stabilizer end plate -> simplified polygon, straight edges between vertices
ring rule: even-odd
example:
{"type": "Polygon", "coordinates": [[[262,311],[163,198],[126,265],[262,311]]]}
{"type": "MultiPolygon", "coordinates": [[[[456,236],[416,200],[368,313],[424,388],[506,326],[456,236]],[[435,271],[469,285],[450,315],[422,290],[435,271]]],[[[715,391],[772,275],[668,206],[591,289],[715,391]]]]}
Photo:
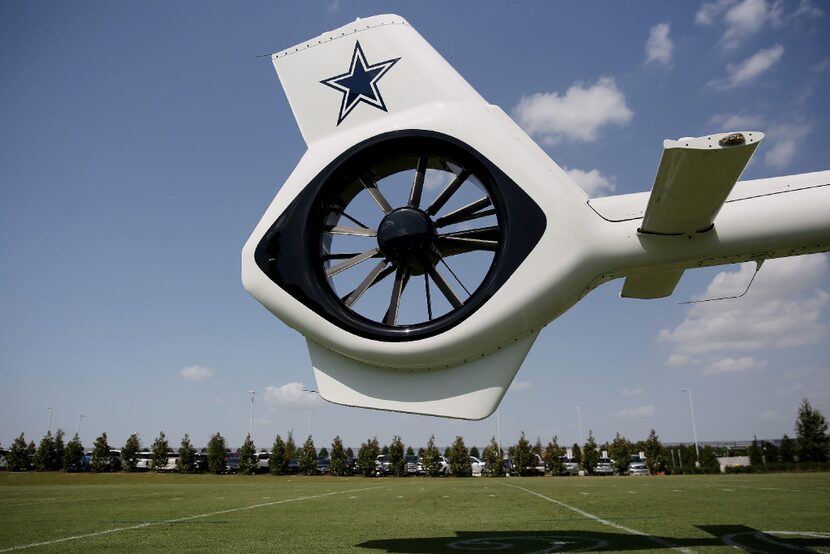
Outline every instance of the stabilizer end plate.
{"type": "Polygon", "coordinates": [[[701,233],[710,229],[718,213],[764,135],[763,133],[746,131],[711,135],[703,137],[664,141],[664,150],[641,227],[641,232],[664,235],[677,235],[701,233]]]}

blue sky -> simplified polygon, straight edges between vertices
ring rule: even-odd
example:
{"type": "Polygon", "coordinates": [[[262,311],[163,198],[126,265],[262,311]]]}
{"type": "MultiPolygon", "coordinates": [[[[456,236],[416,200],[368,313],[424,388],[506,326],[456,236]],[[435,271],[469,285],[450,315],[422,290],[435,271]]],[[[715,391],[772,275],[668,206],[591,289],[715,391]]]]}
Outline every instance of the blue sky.
{"type": "Polygon", "coordinates": [[[245,239],[306,148],[268,57],[259,58],[361,17],[389,12],[403,15],[488,101],[500,105],[594,196],[649,190],[665,139],[752,127],[769,133],[743,178],[757,178],[830,169],[830,156],[821,129],[830,126],[830,15],[825,4],[806,1],[718,0],[710,2],[591,2],[479,3],[309,2],[284,5],[272,2],[2,2],[0,10],[0,307],[0,443],[7,446],[20,431],[39,441],[54,410],[52,427],[73,432],[82,413],[81,438],[87,446],[104,430],[117,446],[136,431],[148,445],[162,429],[175,445],[186,432],[200,446],[216,431],[241,444],[249,424],[249,390],[256,390],[254,440],[262,448],[290,429],[300,441],[311,431],[319,448],[338,434],[352,447],[374,435],[387,444],[395,433],[419,447],[433,434],[446,445],[458,434],[481,447],[500,427],[502,442],[515,442],[521,430],[546,442],[555,434],[568,445],[578,439],[576,408],[581,408],[583,435],[591,428],[601,442],[619,432],[632,439],[644,438],[652,427],[667,441],[691,441],[692,433],[685,387],[693,388],[699,436],[704,441],[776,438],[793,431],[794,411],[804,396],[830,417],[830,349],[828,345],[830,271],[826,255],[766,263],[747,298],[685,307],[677,302],[742,289],[752,269],[738,266],[687,272],[672,298],[656,301],[619,300],[619,281],[604,285],[543,331],[496,416],[475,423],[337,407],[299,389],[315,387],[303,338],[270,315],[241,288],[238,257],[245,239]]]}

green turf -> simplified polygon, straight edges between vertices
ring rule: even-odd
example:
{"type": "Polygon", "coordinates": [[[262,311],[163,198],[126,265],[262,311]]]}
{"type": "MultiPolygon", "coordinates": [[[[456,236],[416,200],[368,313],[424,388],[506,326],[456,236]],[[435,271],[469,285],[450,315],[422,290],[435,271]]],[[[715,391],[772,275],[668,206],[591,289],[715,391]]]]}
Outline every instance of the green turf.
{"type": "Polygon", "coordinates": [[[181,551],[380,552],[586,551],[655,551],[734,552],[731,543],[755,552],[830,552],[830,474],[581,478],[356,478],[131,474],[4,473],[0,473],[0,551],[41,542],[31,550],[63,552],[119,551],[139,552],[169,550],[181,551]],[[764,534],[765,530],[790,533],[764,534]]]}

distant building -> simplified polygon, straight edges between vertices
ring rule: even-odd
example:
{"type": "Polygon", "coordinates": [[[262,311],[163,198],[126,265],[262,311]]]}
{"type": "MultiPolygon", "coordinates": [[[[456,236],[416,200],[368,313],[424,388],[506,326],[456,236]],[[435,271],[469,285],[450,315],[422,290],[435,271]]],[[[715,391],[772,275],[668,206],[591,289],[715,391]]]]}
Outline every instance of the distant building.
{"type": "Polygon", "coordinates": [[[741,467],[750,465],[750,460],[749,456],[730,456],[728,457],[718,457],[717,459],[720,465],[720,472],[724,473],[727,467],[741,467]]]}

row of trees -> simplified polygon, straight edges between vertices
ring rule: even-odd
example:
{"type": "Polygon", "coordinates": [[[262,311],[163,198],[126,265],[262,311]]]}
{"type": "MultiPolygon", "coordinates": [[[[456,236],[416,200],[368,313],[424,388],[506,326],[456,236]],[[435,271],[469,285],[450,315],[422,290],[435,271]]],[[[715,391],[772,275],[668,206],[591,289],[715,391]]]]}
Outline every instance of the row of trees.
{"type": "MultiPolygon", "coordinates": [[[[389,473],[403,476],[406,472],[405,456],[416,454],[412,446],[406,447],[397,434],[390,444],[381,447],[376,437],[361,444],[356,457],[351,448],[345,448],[339,435],[333,439],[330,452],[325,446],[318,452],[310,435],[299,448],[290,431],[284,441],[278,434],[270,451],[268,471],[276,475],[292,472],[316,473],[319,456],[330,459],[329,472],[333,475],[344,475],[354,472],[368,476],[377,473],[377,455],[385,454],[389,473]]],[[[425,446],[417,451],[426,474],[436,476],[448,469],[454,475],[470,475],[471,469],[470,456],[482,459],[489,475],[504,475],[504,460],[509,458],[520,475],[535,471],[536,456],[541,457],[553,475],[562,473],[566,451],[555,435],[545,447],[539,439],[532,445],[523,432],[518,442],[508,448],[507,457],[494,436],[481,454],[476,446],[468,450],[460,436],[443,453],[449,468],[441,460],[442,455],[432,435],[425,446]]],[[[626,471],[632,454],[644,453],[646,463],[652,473],[701,471],[716,472],[720,469],[715,448],[704,446],[699,454],[693,446],[683,445],[669,449],[663,445],[653,428],[645,441],[631,442],[618,433],[611,442],[598,445],[591,430],[584,445],[572,444],[571,455],[583,470],[590,473],[596,468],[601,452],[606,451],[620,473],[626,471]]],[[[784,435],[779,448],[774,443],[753,441],[749,454],[752,465],[826,463],[830,455],[826,419],[805,399],[799,408],[795,441],[784,435]]],[[[24,470],[32,466],[38,471],[59,470],[76,471],[82,469],[84,449],[77,434],[64,444],[64,432],[59,429],[54,436],[48,431],[37,447],[33,441],[28,443],[22,433],[13,443],[6,457],[9,470],[24,470]]],[[[206,457],[206,470],[212,473],[224,473],[229,450],[225,438],[216,432],[201,453],[206,457]]],[[[95,440],[88,466],[93,471],[108,471],[116,469],[106,432],[95,440]]],[[[177,451],[176,469],[184,474],[196,471],[198,451],[185,433],[177,451]]],[[[150,446],[152,470],[166,469],[172,450],[163,430],[150,446]]],[[[139,435],[132,434],[121,449],[120,462],[124,471],[136,471],[138,464],[138,455],[143,449],[139,435]]],[[[248,474],[257,471],[257,450],[249,434],[238,451],[239,461],[238,472],[248,474]]]]}
{"type": "Polygon", "coordinates": [[[65,433],[60,428],[54,436],[48,430],[38,446],[31,440],[27,445],[23,432],[15,439],[5,457],[8,469],[14,471],[26,470],[31,466],[40,471],[68,469],[72,470],[80,468],[84,453],[83,447],[77,434],[67,443],[64,442],[65,433]]]}
{"type": "Polygon", "coordinates": [[[754,438],[748,452],[750,460],[750,467],[756,470],[778,470],[787,469],[798,463],[811,465],[827,463],[830,459],[830,445],[827,434],[828,424],[824,416],[805,399],[799,407],[799,412],[796,422],[796,441],[785,435],[778,445],[771,442],[763,441],[759,444],[758,439],[754,438]]]}
{"type": "MultiPolygon", "coordinates": [[[[405,456],[416,454],[412,446],[406,448],[400,436],[395,436],[390,444],[381,447],[376,437],[361,444],[356,457],[351,448],[345,448],[339,435],[333,440],[330,451],[324,447],[318,452],[310,435],[300,447],[295,442],[290,431],[285,441],[278,434],[270,451],[268,470],[275,475],[298,472],[311,475],[317,471],[319,457],[329,458],[329,474],[342,475],[354,473],[370,476],[378,473],[377,459],[380,454],[386,455],[386,473],[402,476],[406,474],[405,456]]],[[[446,471],[455,475],[471,475],[471,456],[485,461],[487,475],[502,476],[506,469],[502,460],[509,459],[517,472],[522,475],[534,472],[538,455],[553,475],[563,472],[566,447],[560,446],[556,436],[544,447],[539,439],[532,445],[523,432],[519,441],[504,452],[494,437],[481,454],[476,446],[468,450],[462,437],[458,436],[452,444],[442,452],[447,464],[442,461],[442,453],[431,436],[426,446],[416,452],[427,475],[436,476],[446,471]]],[[[121,469],[129,472],[138,470],[138,454],[144,450],[139,435],[133,434],[127,440],[119,458],[112,457],[106,433],[96,438],[90,459],[83,465],[84,450],[77,436],[64,446],[63,433],[59,430],[55,436],[48,432],[37,448],[32,441],[27,445],[22,435],[15,441],[6,459],[11,470],[27,469],[30,462],[39,471],[64,469],[68,471],[87,469],[100,472],[121,469]]],[[[590,431],[586,442],[581,448],[577,443],[571,446],[571,455],[584,471],[592,474],[603,450],[616,462],[619,473],[625,471],[632,454],[644,452],[649,469],[653,472],[719,471],[714,449],[705,446],[701,454],[701,468],[695,468],[695,451],[693,446],[682,446],[669,450],[660,441],[653,429],[647,440],[633,443],[618,434],[612,442],[598,445],[590,431]]],[[[171,455],[176,455],[176,470],[182,473],[192,473],[198,469],[217,474],[226,471],[226,461],[230,453],[225,439],[219,432],[213,435],[201,453],[194,448],[188,435],[184,436],[177,451],[172,450],[165,435],[162,431],[149,448],[150,455],[149,468],[156,470],[168,469],[168,460],[171,455]],[[207,465],[197,466],[197,458],[201,454],[207,465]]],[[[250,436],[246,437],[238,452],[238,473],[249,474],[258,471],[256,446],[250,436]]]]}

